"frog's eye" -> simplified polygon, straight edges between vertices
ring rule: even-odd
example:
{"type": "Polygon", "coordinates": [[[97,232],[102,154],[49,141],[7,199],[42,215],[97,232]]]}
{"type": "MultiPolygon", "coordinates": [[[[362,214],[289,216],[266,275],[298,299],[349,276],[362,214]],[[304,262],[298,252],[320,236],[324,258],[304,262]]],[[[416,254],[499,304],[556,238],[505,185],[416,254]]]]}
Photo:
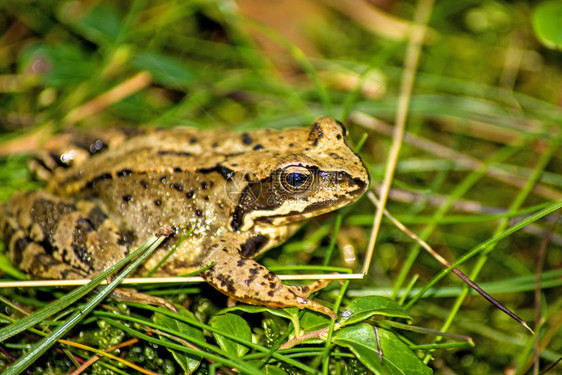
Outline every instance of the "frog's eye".
{"type": "Polygon", "coordinates": [[[280,181],[281,185],[286,191],[293,192],[302,192],[308,189],[312,183],[314,177],[310,170],[304,167],[298,166],[289,166],[284,169],[280,175],[280,181]]]}

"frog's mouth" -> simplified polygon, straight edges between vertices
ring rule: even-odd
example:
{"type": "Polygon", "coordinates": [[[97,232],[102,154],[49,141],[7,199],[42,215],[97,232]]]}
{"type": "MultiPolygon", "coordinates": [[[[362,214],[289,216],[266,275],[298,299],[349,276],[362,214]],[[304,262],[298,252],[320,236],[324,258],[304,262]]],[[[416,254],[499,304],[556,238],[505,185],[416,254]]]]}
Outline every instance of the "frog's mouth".
{"type": "Polygon", "coordinates": [[[338,198],[321,202],[312,203],[301,210],[293,210],[281,215],[262,216],[254,221],[258,222],[266,222],[271,224],[278,225],[296,222],[304,220],[331,212],[349,204],[357,200],[364,192],[363,188],[359,190],[338,198]]]}
{"type": "MultiPolygon", "coordinates": [[[[349,190],[344,194],[337,197],[315,202],[309,202],[305,204],[294,202],[296,208],[291,210],[290,207],[293,204],[290,199],[283,204],[284,209],[279,208],[273,211],[258,211],[248,214],[253,217],[253,221],[275,225],[282,225],[302,221],[314,217],[319,216],[338,209],[359,199],[367,189],[368,185],[360,179],[355,179],[355,186],[357,187],[353,190],[349,190]],[[275,211],[282,212],[276,215],[275,211]]],[[[294,198],[297,200],[300,198],[294,198]]]]}

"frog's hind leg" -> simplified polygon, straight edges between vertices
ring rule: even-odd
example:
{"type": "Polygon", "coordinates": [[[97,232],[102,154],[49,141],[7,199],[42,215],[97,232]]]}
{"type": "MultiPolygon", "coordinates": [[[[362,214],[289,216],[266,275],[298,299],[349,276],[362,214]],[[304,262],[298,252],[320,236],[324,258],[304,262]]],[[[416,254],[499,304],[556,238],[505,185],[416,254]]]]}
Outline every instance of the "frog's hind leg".
{"type": "MultiPolygon", "coordinates": [[[[0,232],[6,244],[12,263],[21,270],[35,278],[44,279],[85,279],[103,271],[125,257],[128,249],[119,244],[120,236],[117,228],[100,209],[91,202],[86,201],[76,202],[58,197],[42,191],[17,194],[4,205],[0,206],[0,232]]],[[[115,300],[140,302],[162,306],[174,311],[175,307],[166,300],[129,289],[117,288],[112,295],[115,300]]]]}
{"type": "Polygon", "coordinates": [[[119,243],[120,237],[117,227],[97,208],[87,201],[83,203],[61,198],[43,191],[36,191],[16,194],[4,205],[0,207],[0,230],[7,247],[9,256],[15,265],[25,272],[36,278],[45,279],[75,279],[94,274],[107,268],[126,255],[127,249],[119,243]]]}
{"type": "Polygon", "coordinates": [[[326,286],[332,280],[320,280],[305,286],[287,286],[272,272],[262,265],[251,259],[242,257],[235,242],[226,240],[218,244],[214,244],[203,263],[207,265],[213,264],[210,268],[201,273],[202,277],[216,289],[236,300],[246,303],[265,306],[274,308],[295,306],[301,309],[305,308],[323,313],[335,319],[337,315],[329,308],[309,299],[310,294],[326,286]]]}

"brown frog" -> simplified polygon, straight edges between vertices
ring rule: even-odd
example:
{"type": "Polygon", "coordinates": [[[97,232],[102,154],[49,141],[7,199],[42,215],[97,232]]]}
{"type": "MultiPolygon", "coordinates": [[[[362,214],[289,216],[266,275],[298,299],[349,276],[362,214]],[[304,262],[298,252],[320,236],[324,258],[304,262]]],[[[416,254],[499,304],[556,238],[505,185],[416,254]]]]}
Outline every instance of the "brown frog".
{"type": "Polygon", "coordinates": [[[186,128],[142,130],[122,138],[97,138],[47,158],[34,159],[35,169],[47,184],[46,190],[15,194],[0,210],[0,229],[13,263],[34,278],[53,279],[85,278],[96,274],[110,266],[141,245],[152,233],[167,224],[174,228],[176,236],[166,241],[136,273],[142,275],[150,271],[170,252],[179,239],[185,237],[173,254],[157,269],[155,275],[165,276],[186,274],[204,267],[210,267],[201,274],[206,281],[221,292],[242,302],[273,307],[295,306],[314,310],[336,317],[330,309],[307,298],[310,294],[326,285],[327,281],[318,281],[306,286],[286,286],[273,273],[251,258],[283,242],[301,226],[304,220],[336,209],[357,200],[368,188],[369,175],[361,160],[345,143],[343,126],[330,118],[321,117],[309,128],[298,128],[279,131],[262,130],[232,135],[221,132],[204,132],[186,128]]]}

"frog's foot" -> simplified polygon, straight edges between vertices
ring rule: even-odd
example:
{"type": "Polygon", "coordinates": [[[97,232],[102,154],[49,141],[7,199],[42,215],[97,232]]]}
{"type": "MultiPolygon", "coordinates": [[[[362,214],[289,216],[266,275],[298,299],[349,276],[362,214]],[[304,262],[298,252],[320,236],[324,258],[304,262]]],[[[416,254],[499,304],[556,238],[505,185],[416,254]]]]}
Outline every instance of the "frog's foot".
{"type": "Polygon", "coordinates": [[[168,309],[174,312],[178,311],[176,307],[171,303],[163,298],[162,298],[139,292],[133,289],[125,288],[117,288],[112,292],[111,297],[116,300],[124,302],[133,302],[167,308],[168,309]]]}
{"type": "Polygon", "coordinates": [[[205,280],[218,290],[238,301],[250,304],[261,305],[274,308],[285,307],[294,307],[305,308],[325,314],[335,319],[337,315],[329,308],[309,299],[310,294],[326,286],[331,280],[319,280],[309,285],[303,286],[287,286],[273,273],[265,267],[251,259],[243,258],[237,253],[229,252],[225,249],[220,249],[212,258],[217,261],[213,266],[201,274],[205,280]]]}

